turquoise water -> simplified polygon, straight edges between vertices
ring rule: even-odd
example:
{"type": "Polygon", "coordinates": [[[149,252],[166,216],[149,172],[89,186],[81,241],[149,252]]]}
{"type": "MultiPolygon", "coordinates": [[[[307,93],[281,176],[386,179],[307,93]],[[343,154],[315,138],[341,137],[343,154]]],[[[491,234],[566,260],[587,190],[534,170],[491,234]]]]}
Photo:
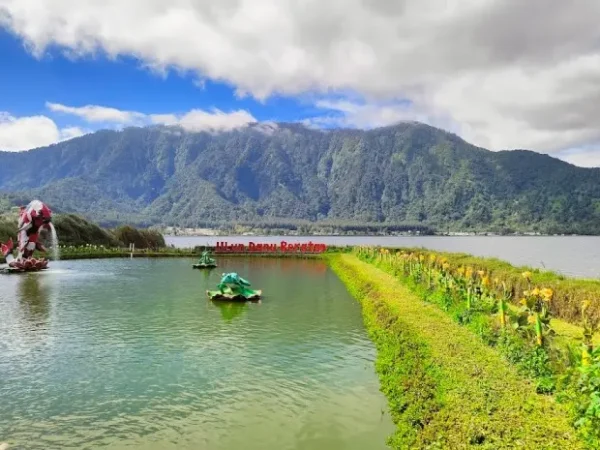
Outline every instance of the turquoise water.
{"type": "Polygon", "coordinates": [[[8,442],[11,449],[265,449],[351,449],[385,449],[385,439],[393,430],[383,395],[379,391],[373,364],[375,350],[366,335],[358,306],[328,267],[319,261],[222,258],[218,269],[208,272],[191,269],[191,259],[122,259],[55,262],[47,273],[0,275],[0,442],[8,442]],[[207,301],[205,291],[214,288],[222,271],[236,271],[266,295],[259,304],[215,304],[207,301]]]}

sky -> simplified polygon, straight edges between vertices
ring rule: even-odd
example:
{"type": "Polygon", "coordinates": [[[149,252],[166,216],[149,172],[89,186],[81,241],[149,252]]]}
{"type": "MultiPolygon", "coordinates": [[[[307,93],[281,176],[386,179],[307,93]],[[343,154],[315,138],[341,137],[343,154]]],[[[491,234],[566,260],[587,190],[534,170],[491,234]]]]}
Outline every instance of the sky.
{"type": "Polygon", "coordinates": [[[158,124],[177,125],[191,132],[232,130],[256,122],[301,122],[312,127],[346,127],[366,129],[412,120],[420,121],[455,133],[471,143],[491,150],[530,149],[588,168],[600,165],[600,0],[181,0],[0,0],[0,150],[21,151],[54,143],[101,129],[158,124]]]}

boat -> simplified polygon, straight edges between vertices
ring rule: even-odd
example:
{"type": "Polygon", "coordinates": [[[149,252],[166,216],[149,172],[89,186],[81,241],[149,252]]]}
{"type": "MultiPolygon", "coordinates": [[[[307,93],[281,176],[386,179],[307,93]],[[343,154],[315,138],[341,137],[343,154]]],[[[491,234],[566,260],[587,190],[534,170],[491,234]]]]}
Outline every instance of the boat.
{"type": "Polygon", "coordinates": [[[48,260],[44,258],[40,259],[32,258],[26,258],[28,259],[14,261],[12,264],[0,267],[0,273],[7,274],[15,273],[36,272],[42,271],[48,269],[48,260]]]}
{"type": "Polygon", "coordinates": [[[45,268],[37,269],[35,268],[31,269],[27,269],[12,267],[0,267],[0,274],[4,274],[23,273],[40,272],[48,269],[47,267],[45,268]]]}
{"type": "Polygon", "coordinates": [[[218,264],[214,263],[198,263],[192,265],[193,268],[198,269],[216,268],[218,264]]]}
{"type": "Polygon", "coordinates": [[[245,290],[245,292],[235,292],[229,288],[225,288],[222,293],[220,290],[206,291],[208,296],[210,300],[215,301],[229,301],[236,302],[257,301],[261,299],[262,294],[262,290],[245,290]]]}
{"type": "Polygon", "coordinates": [[[212,258],[209,252],[205,250],[206,251],[203,251],[199,260],[198,263],[192,265],[193,268],[198,269],[216,268],[217,266],[216,259],[212,258]]]}
{"type": "Polygon", "coordinates": [[[207,290],[206,292],[209,299],[216,301],[233,301],[237,302],[254,301],[260,300],[262,296],[262,290],[254,290],[249,288],[250,284],[248,281],[242,278],[236,273],[228,273],[226,274],[222,274],[221,282],[217,285],[217,290],[207,290]]]}

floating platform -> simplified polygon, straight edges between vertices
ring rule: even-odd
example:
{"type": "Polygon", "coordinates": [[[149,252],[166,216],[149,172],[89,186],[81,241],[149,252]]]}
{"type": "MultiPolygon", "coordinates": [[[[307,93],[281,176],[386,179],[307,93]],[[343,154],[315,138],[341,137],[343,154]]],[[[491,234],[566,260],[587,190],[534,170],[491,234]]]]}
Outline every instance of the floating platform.
{"type": "Polygon", "coordinates": [[[37,272],[43,271],[48,269],[48,267],[38,268],[19,268],[4,266],[6,267],[0,267],[0,274],[26,273],[37,272]]]}
{"type": "Polygon", "coordinates": [[[210,291],[206,291],[207,294],[210,300],[218,301],[244,302],[249,301],[257,301],[261,299],[262,294],[262,290],[254,290],[246,289],[245,293],[234,292],[230,289],[226,289],[223,293],[218,290],[210,291]]]}
{"type": "Polygon", "coordinates": [[[191,266],[195,269],[203,269],[216,268],[218,264],[214,263],[197,263],[199,264],[194,264],[191,266]]]}

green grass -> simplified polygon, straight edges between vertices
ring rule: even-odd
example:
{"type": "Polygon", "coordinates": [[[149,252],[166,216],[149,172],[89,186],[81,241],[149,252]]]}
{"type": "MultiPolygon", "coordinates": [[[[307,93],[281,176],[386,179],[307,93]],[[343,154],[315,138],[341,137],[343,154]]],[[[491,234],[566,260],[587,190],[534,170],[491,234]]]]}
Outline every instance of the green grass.
{"type": "Polygon", "coordinates": [[[453,321],[448,315],[432,304],[427,304],[394,277],[351,255],[330,255],[331,265],[356,298],[361,302],[366,325],[378,351],[377,367],[383,392],[387,395],[392,416],[398,430],[389,442],[397,449],[411,448],[436,449],[458,448],[497,449],[523,448],[564,449],[584,448],[570,425],[569,412],[551,396],[536,395],[533,383],[521,375],[495,350],[485,345],[478,336],[453,321]]]}

